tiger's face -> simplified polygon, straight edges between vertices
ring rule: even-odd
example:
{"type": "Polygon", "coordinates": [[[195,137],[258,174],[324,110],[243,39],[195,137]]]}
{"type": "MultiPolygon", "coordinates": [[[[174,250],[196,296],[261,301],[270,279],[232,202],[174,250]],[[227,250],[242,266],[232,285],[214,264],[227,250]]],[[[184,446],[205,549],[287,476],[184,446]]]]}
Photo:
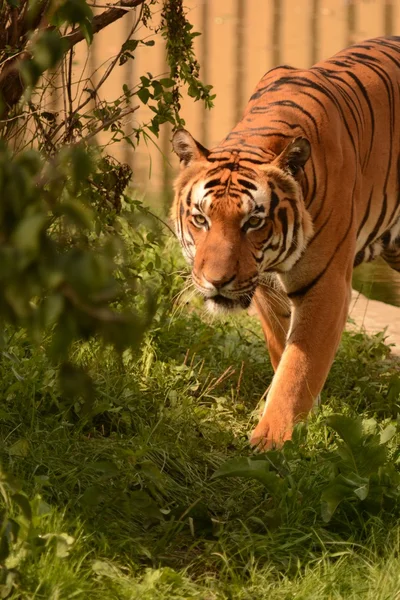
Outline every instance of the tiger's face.
{"type": "Polygon", "coordinates": [[[304,138],[296,138],[272,162],[265,164],[256,164],[238,153],[223,153],[223,159],[202,147],[184,130],[178,130],[173,137],[173,146],[181,161],[181,172],[175,184],[176,193],[172,211],[176,231],[186,258],[192,265],[192,279],[199,292],[204,296],[207,308],[214,312],[218,312],[248,307],[258,285],[269,272],[286,272],[293,266],[303,252],[312,233],[311,217],[305,208],[302,189],[303,167],[310,154],[309,142],[304,138]]]}

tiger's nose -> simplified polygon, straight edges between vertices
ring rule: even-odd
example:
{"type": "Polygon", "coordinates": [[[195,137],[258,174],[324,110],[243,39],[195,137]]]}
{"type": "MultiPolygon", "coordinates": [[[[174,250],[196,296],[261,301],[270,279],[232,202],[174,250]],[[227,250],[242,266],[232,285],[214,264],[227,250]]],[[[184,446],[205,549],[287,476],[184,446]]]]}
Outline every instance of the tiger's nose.
{"type": "Polygon", "coordinates": [[[236,276],[234,273],[231,277],[230,275],[225,275],[220,277],[210,274],[209,275],[203,272],[203,276],[206,282],[210,284],[215,288],[218,290],[228,285],[232,282],[233,282],[236,276]]]}

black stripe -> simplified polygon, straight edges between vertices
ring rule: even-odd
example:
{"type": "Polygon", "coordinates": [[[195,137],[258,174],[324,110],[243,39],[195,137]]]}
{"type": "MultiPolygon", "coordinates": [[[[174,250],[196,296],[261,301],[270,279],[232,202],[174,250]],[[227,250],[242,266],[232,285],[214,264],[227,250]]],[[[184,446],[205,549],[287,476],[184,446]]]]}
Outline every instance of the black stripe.
{"type": "Polygon", "coordinates": [[[330,266],[337,254],[343,244],[347,238],[350,231],[353,223],[354,213],[354,186],[351,194],[352,202],[352,206],[350,219],[349,224],[344,234],[336,246],[330,258],[325,266],[320,273],[315,276],[310,282],[301,288],[287,294],[290,299],[296,298],[303,297],[317,284],[324,275],[330,266]]]}
{"type": "Polygon", "coordinates": [[[354,268],[358,266],[364,262],[365,255],[365,251],[363,250],[361,250],[356,254],[353,265],[354,268]]]}
{"type": "Polygon", "coordinates": [[[272,218],[273,218],[273,214],[275,210],[279,203],[279,196],[275,193],[277,192],[272,191],[271,194],[270,208],[269,213],[269,217],[272,218]]]}
{"type": "Polygon", "coordinates": [[[369,197],[366,211],[357,232],[357,240],[359,235],[360,234],[362,229],[367,221],[370,213],[371,204],[373,193],[373,186],[372,188],[369,197]]]}
{"type": "Polygon", "coordinates": [[[253,183],[249,181],[239,178],[237,180],[240,185],[247,189],[257,191],[257,186],[253,183]]]}
{"type": "Polygon", "coordinates": [[[221,184],[221,183],[220,179],[213,179],[209,181],[204,185],[204,189],[209,189],[209,188],[217,186],[221,184]]]}
{"type": "Polygon", "coordinates": [[[277,217],[280,222],[282,226],[282,233],[284,240],[283,246],[286,248],[287,235],[288,231],[288,222],[287,209],[283,207],[279,208],[277,217]]]}

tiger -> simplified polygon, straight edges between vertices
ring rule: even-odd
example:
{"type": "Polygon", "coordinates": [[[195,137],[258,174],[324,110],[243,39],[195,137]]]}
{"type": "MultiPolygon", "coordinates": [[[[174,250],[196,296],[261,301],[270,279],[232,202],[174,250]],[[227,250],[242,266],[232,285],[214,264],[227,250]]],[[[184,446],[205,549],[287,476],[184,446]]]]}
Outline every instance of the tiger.
{"type": "Polygon", "coordinates": [[[307,417],[323,387],[334,359],[348,315],[353,267],[381,256],[394,269],[400,272],[400,36],[374,38],[351,46],[307,69],[279,66],[267,72],[259,82],[244,111],[242,119],[218,145],[209,151],[184,129],[176,129],[171,144],[180,161],[171,216],[185,257],[192,266],[191,276],[207,307],[215,313],[254,307],[260,319],[274,374],[267,392],[263,413],[250,437],[251,445],[263,449],[280,446],[292,436],[294,426],[307,417]]]}

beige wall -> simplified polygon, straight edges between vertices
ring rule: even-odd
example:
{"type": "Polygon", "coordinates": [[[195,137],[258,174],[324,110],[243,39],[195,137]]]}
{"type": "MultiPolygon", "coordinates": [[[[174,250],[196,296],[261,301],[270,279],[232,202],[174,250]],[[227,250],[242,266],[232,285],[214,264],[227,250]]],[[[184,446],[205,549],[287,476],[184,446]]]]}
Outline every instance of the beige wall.
{"type": "MultiPolygon", "coordinates": [[[[203,36],[196,38],[196,49],[205,82],[213,85],[216,94],[215,107],[212,111],[205,111],[200,104],[184,99],[182,114],[190,131],[204,144],[211,146],[227,134],[237,120],[252,90],[265,71],[279,63],[285,63],[305,68],[320,58],[326,58],[350,43],[379,35],[400,33],[400,0],[185,0],[189,19],[203,36]]],[[[176,160],[170,151],[170,131],[166,126],[156,141],[166,158],[151,144],[147,146],[142,143],[134,154],[128,146],[119,148],[118,158],[130,162],[134,169],[134,183],[147,193],[163,195],[169,191],[171,174],[167,161],[176,169],[176,160]]],[[[137,51],[135,60],[122,67],[117,67],[101,91],[101,96],[108,100],[114,99],[120,94],[123,83],[133,86],[137,84],[139,76],[149,71],[154,75],[165,73],[164,45],[159,35],[154,35],[155,47],[144,47],[137,51]]],[[[117,53],[134,20],[134,13],[97,35],[89,59],[91,65],[99,65],[98,80],[106,65],[100,66],[106,58],[117,53]]],[[[147,108],[142,108],[124,123],[126,130],[148,119],[149,115],[147,108]]],[[[82,43],[77,56],[77,70],[82,66],[86,53],[86,46],[82,43]]],[[[159,17],[159,8],[155,18],[155,24],[159,17]]],[[[141,36],[142,30],[135,35],[141,36]]]]}

